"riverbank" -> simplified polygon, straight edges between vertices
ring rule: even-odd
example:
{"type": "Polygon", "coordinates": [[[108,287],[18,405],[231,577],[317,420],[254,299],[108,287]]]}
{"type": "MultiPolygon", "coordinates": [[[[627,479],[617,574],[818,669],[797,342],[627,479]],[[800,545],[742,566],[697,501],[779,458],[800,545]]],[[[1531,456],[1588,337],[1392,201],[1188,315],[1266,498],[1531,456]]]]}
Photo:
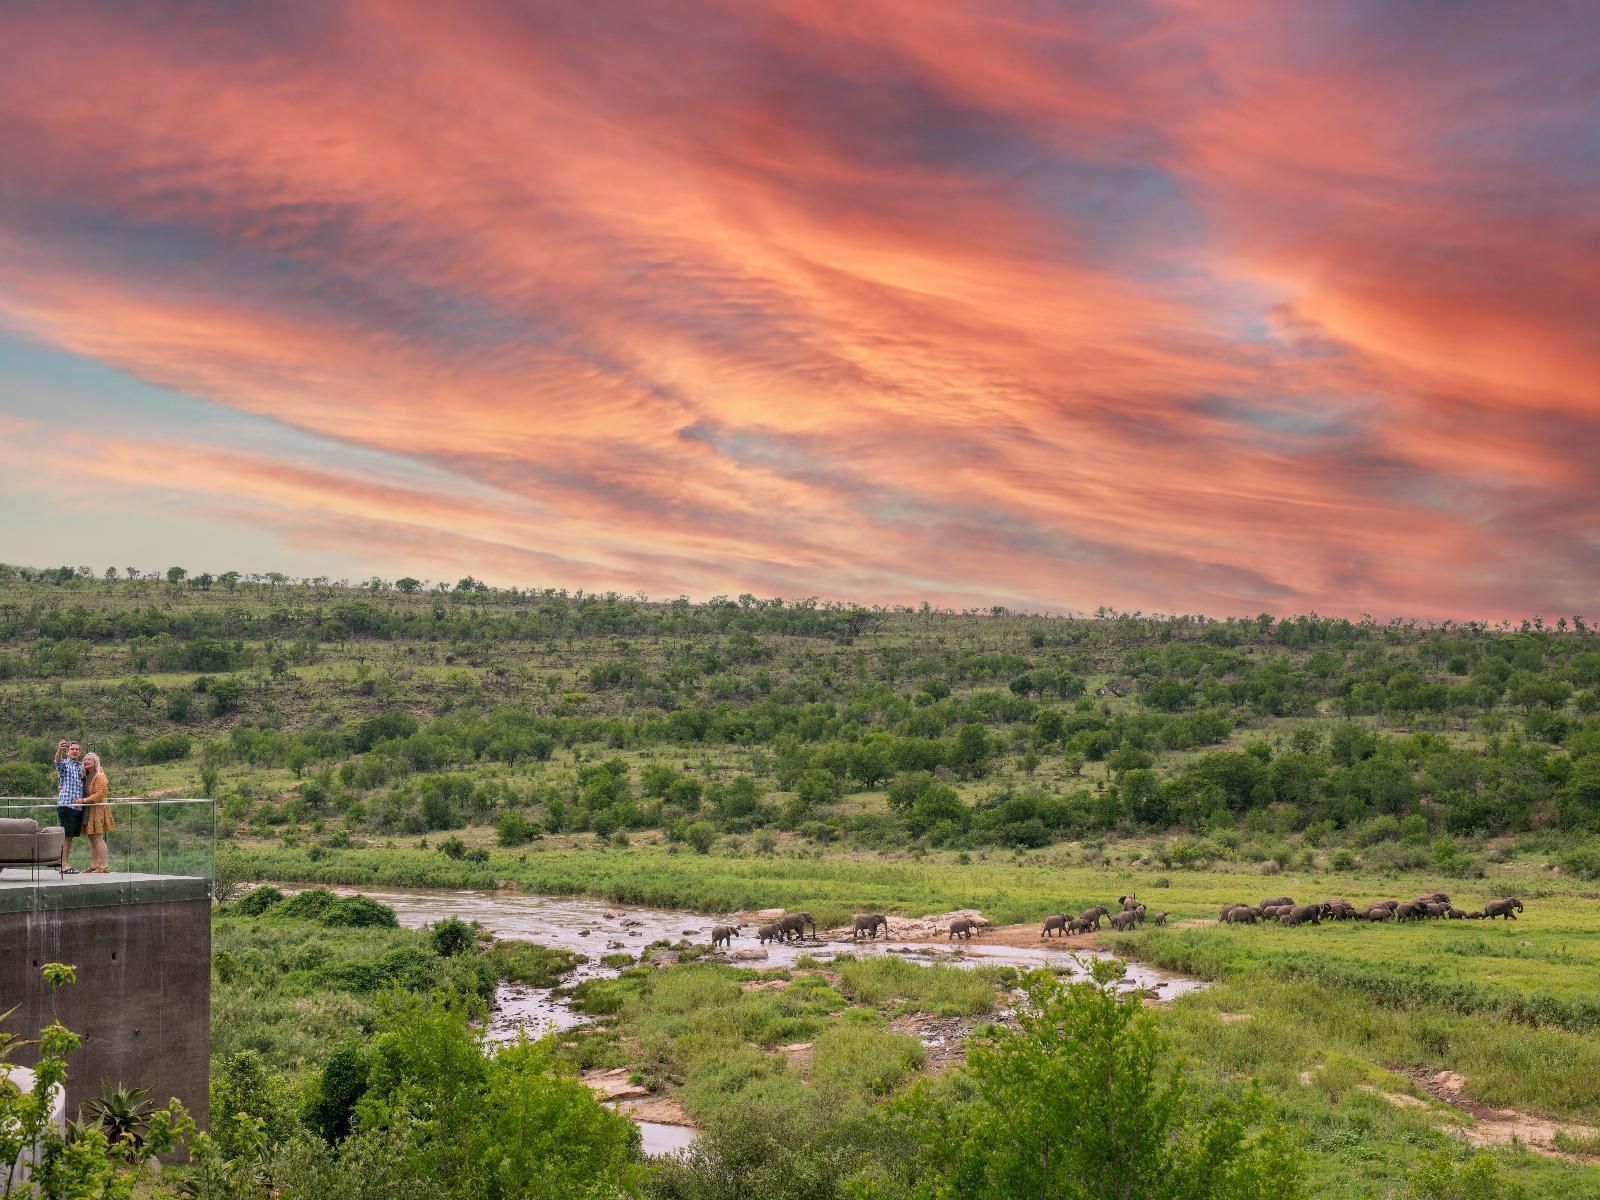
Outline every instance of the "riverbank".
{"type": "MultiPolygon", "coordinates": [[[[1600,969],[1600,906],[1588,885],[1519,865],[1469,883],[1416,874],[1173,872],[1039,860],[882,859],[852,854],[819,859],[670,854],[658,846],[620,850],[556,849],[494,854],[486,865],[457,864],[430,850],[349,851],[312,863],[280,851],[257,860],[298,865],[324,880],[445,874],[453,909],[466,919],[531,902],[564,905],[591,930],[582,945],[602,952],[614,940],[634,956],[653,940],[707,940],[714,919],[782,907],[810,910],[824,930],[841,930],[853,911],[883,911],[899,948],[974,961],[1003,951],[1051,962],[1094,947],[1217,982],[1213,988],[1163,1007],[1158,1015],[1202,1090],[1224,1096],[1255,1081],[1306,1135],[1317,1194],[1347,1200],[1384,1196],[1428,1148],[1454,1148],[1499,1127],[1539,1130],[1542,1142],[1497,1150],[1508,1177],[1534,1197],[1600,1194],[1600,1175],[1582,1131],[1600,1124],[1600,1039],[1585,1017],[1585,992],[1600,969]],[[1514,891],[1527,905],[1517,922],[1330,923],[1302,928],[1218,926],[1219,904],[1285,893],[1302,899],[1408,897],[1444,887],[1463,908],[1514,891]],[[1169,928],[1051,944],[1039,939],[1041,915],[1107,903],[1130,891],[1169,915],[1169,928]],[[625,913],[623,898],[644,895],[700,898],[693,913],[662,903],[659,927],[607,928],[604,912],[625,913]],[[995,924],[968,945],[910,927],[917,918],[975,907],[995,924]],[[532,884],[551,879],[587,895],[537,899],[532,884]],[[1428,1088],[1441,1073],[1461,1081],[1447,1097],[1428,1088]]],[[[776,1004],[801,974],[827,980],[837,953],[868,958],[874,951],[840,941],[805,947],[813,966],[799,967],[800,950],[748,964],[697,963],[648,973],[762,983],[776,1004]]],[[[616,992],[609,1052],[588,1065],[646,1069],[683,1031],[659,1032],[639,996],[616,992]]],[[[888,1031],[913,1037],[934,1062],[910,1012],[891,1018],[888,1031]]],[[[682,1074],[668,1069],[658,1079],[674,1097],[686,1087],[682,1074]]],[[[813,1039],[785,1033],[764,1055],[813,1039]]],[[[511,936],[553,936],[549,921],[511,936]]],[[[738,947],[757,948],[748,925],[738,947]]],[[[590,1054],[598,1030],[578,1039],[590,1054]]],[[[399,888],[383,894],[402,911],[399,888]]]]}

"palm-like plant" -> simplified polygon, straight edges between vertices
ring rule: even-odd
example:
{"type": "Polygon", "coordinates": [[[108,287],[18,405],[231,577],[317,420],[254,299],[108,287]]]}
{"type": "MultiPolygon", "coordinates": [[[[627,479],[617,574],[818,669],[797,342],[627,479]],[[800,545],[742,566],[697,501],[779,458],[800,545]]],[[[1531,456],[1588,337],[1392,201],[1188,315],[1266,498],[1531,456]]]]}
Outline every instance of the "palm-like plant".
{"type": "Polygon", "coordinates": [[[104,1081],[100,1096],[85,1101],[81,1107],[80,1118],[98,1124],[113,1147],[127,1139],[135,1150],[141,1145],[149,1129],[152,1107],[147,1088],[126,1088],[104,1081]]]}

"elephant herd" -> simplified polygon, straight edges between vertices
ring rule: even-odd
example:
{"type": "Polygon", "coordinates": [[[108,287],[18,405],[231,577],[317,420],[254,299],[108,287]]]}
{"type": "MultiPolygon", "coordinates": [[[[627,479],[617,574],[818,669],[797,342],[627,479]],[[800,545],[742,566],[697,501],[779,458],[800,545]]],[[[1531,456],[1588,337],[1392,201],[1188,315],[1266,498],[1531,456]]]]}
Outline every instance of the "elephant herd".
{"type": "Polygon", "coordinates": [[[1101,919],[1108,919],[1113,928],[1122,931],[1143,924],[1147,918],[1155,926],[1165,925],[1168,913],[1164,912],[1149,914],[1145,905],[1132,894],[1119,897],[1120,910],[1113,914],[1105,905],[1097,905],[1083,911],[1075,918],[1062,913],[1045,917],[1040,933],[1042,940],[1054,935],[1065,936],[1099,931],[1101,919]]]}
{"type": "MultiPolygon", "coordinates": [[[[759,943],[787,942],[806,937],[817,938],[816,922],[809,912],[797,912],[783,915],[772,922],[758,926],[756,932],[759,943]]],[[[853,919],[852,940],[866,935],[875,940],[880,930],[888,935],[888,918],[881,914],[858,914],[853,919]]],[[[711,944],[714,949],[729,947],[734,937],[744,936],[743,926],[719,924],[713,927],[711,944]]]]}
{"type": "Polygon", "coordinates": [[[1264,899],[1258,905],[1236,904],[1224,905],[1219,916],[1221,924],[1255,924],[1272,920],[1289,927],[1304,924],[1318,925],[1323,920],[1403,921],[1433,919],[1492,919],[1499,916],[1512,921],[1524,908],[1520,899],[1511,896],[1488,901],[1482,910],[1464,911],[1453,907],[1446,893],[1436,892],[1407,901],[1384,900],[1372,903],[1361,910],[1342,899],[1330,899],[1317,903],[1296,904],[1291,897],[1283,896],[1264,899]]]}

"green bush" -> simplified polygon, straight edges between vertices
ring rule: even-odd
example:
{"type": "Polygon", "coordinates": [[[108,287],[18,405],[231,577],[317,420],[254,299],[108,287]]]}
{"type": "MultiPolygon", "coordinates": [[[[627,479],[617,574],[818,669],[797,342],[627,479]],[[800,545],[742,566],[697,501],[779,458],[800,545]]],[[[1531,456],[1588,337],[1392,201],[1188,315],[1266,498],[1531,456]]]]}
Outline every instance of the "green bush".
{"type": "Polygon", "coordinates": [[[270,908],[284,902],[284,893],[270,884],[256,887],[233,903],[233,910],[243,915],[252,917],[259,916],[270,908]]]}
{"type": "Polygon", "coordinates": [[[349,928],[398,927],[398,921],[392,908],[363,895],[337,898],[333,903],[326,906],[321,915],[321,922],[327,926],[349,928]]]}

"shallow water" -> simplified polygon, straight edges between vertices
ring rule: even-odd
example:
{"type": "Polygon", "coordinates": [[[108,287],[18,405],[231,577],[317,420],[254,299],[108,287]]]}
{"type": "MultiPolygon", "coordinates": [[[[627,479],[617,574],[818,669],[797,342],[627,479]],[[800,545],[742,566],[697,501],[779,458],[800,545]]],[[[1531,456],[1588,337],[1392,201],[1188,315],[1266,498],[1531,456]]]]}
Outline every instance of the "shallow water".
{"type": "MultiPolygon", "coordinates": [[[[584,898],[556,898],[501,891],[335,888],[346,895],[361,892],[393,908],[401,925],[417,929],[449,916],[477,923],[497,938],[532,941],[581,953],[585,960],[563,981],[567,987],[583,980],[615,976],[618,971],[599,962],[607,954],[626,952],[637,958],[648,944],[659,940],[705,942],[720,919],[692,913],[615,905],[584,898]]],[[[899,954],[916,963],[941,962],[955,967],[1008,966],[1026,969],[1049,967],[1080,977],[1087,973],[1069,954],[1042,948],[987,946],[978,941],[949,944],[880,941],[798,942],[761,946],[753,932],[734,941],[733,949],[765,949],[766,960],[734,964],[769,969],[792,967],[802,955],[823,963],[843,955],[899,954]]],[[[531,1037],[585,1023],[589,1018],[572,1010],[568,1002],[546,990],[508,983],[499,988],[487,1033],[492,1041],[508,1041],[524,1033],[531,1037]]],[[[1209,985],[1204,981],[1129,962],[1122,987],[1148,989],[1165,1001],[1209,985]]],[[[637,1120],[646,1154],[674,1153],[691,1145],[699,1131],[687,1127],[637,1120]]],[[[932,1049],[945,1042],[945,1037],[931,1033],[923,1039],[932,1049]]],[[[1085,960],[1110,956],[1089,952],[1077,952],[1085,960]]]]}
{"type": "MultiPolygon", "coordinates": [[[[719,919],[692,913],[615,905],[587,898],[556,898],[499,891],[362,888],[365,894],[393,907],[401,924],[414,929],[448,916],[476,922],[498,938],[534,941],[580,953],[586,960],[565,980],[568,984],[617,974],[598,961],[607,954],[626,952],[638,958],[644,947],[657,940],[705,942],[719,919]]],[[[753,932],[734,941],[733,949],[764,949],[766,960],[736,964],[769,969],[791,967],[804,955],[824,964],[843,954],[862,956],[896,954],[917,962],[941,962],[955,967],[1008,966],[1024,969],[1049,967],[1082,977],[1084,969],[1066,952],[1042,948],[983,945],[981,939],[952,943],[913,943],[888,941],[809,941],[760,945],[753,932]]],[[[490,1037],[503,1040],[523,1031],[534,1037],[553,1028],[567,1028],[588,1020],[547,990],[507,985],[500,990],[490,1028],[490,1037]]],[[[1165,1001],[1206,986],[1206,982],[1131,962],[1122,986],[1149,989],[1165,1001]]],[[[1080,958],[1110,957],[1092,952],[1078,952],[1080,958]]]]}
{"type": "Polygon", "coordinates": [[[642,1150],[648,1155],[664,1155],[687,1149],[698,1136],[698,1131],[690,1128],[647,1121],[635,1121],[641,1133],[642,1150]]]}

